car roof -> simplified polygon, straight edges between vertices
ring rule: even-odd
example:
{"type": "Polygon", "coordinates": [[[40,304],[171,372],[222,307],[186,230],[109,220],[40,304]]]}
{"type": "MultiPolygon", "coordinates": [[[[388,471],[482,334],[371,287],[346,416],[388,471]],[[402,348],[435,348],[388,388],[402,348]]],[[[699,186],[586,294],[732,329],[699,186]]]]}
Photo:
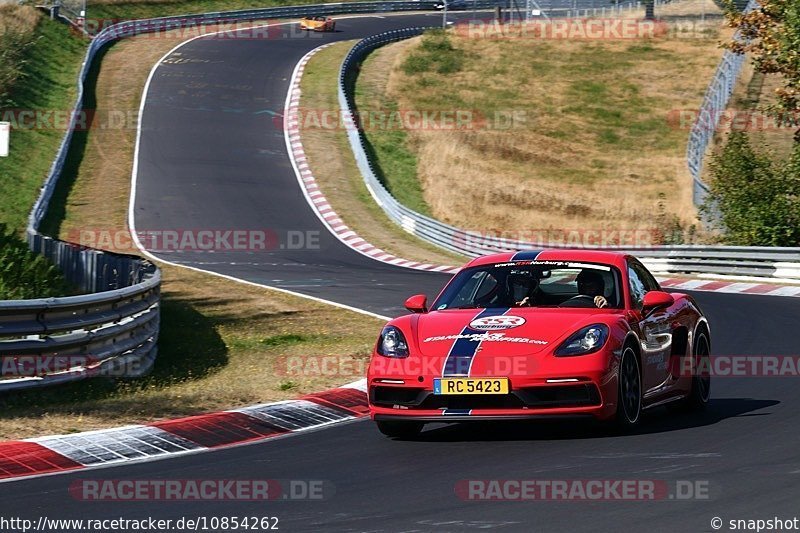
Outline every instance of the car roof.
{"type": "Polygon", "coordinates": [[[627,254],[619,252],[600,250],[572,249],[550,249],[546,250],[525,250],[514,252],[506,252],[478,257],[469,262],[466,267],[478,266],[482,265],[515,261],[537,260],[556,261],[567,261],[597,263],[614,266],[624,270],[627,254]]]}

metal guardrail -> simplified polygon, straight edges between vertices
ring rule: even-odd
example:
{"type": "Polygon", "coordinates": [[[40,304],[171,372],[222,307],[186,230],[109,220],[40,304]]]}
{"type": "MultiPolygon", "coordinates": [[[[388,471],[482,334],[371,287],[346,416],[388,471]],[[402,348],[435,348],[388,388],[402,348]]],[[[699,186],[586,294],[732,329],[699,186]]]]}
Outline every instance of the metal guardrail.
{"type": "MultiPolygon", "coordinates": [[[[348,137],[358,168],[373,199],[391,219],[407,232],[447,250],[473,257],[492,253],[525,249],[568,247],[550,244],[540,244],[496,237],[479,232],[460,229],[416,212],[397,201],[378,178],[365,148],[366,138],[354,118],[359,115],[353,98],[355,82],[362,61],[373,50],[386,44],[420,35],[429,28],[410,28],[371,36],[356,43],[342,62],[339,75],[338,99],[348,137]]],[[[700,273],[800,280],[800,248],[739,247],[727,246],[668,246],[662,247],[648,246],[636,247],[610,246],[603,249],[630,252],[643,260],[654,273],[700,273]]]]}
{"type": "MultiPolygon", "coordinates": [[[[711,83],[707,89],[697,117],[691,129],[687,146],[687,164],[693,179],[693,201],[695,205],[702,205],[708,192],[708,187],[702,179],[702,172],[707,149],[716,132],[722,115],[726,109],[745,61],[745,55],[725,50],[711,83]]],[[[749,12],[758,7],[758,0],[749,0],[743,12],[749,12]]],[[[741,35],[737,32],[733,38],[739,39],[741,35]]]]}
{"type": "Polygon", "coordinates": [[[72,266],[64,270],[96,286],[104,284],[102,292],[67,297],[12,301],[0,301],[0,358],[3,372],[0,378],[0,392],[46,386],[98,376],[131,378],[143,375],[150,370],[157,355],[157,341],[159,329],[160,271],[156,266],[135,256],[124,256],[85,248],[35,234],[32,247],[48,256],[58,256],[72,266]]]}

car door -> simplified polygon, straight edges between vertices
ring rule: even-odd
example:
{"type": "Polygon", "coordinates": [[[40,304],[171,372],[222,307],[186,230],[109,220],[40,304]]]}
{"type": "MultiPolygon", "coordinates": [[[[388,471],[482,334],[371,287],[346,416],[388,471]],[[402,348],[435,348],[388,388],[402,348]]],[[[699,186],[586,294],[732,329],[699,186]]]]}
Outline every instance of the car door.
{"type": "Polygon", "coordinates": [[[671,310],[663,308],[655,310],[645,316],[642,312],[642,303],[645,294],[652,290],[660,290],[658,283],[641,263],[633,259],[628,259],[628,275],[631,303],[631,307],[634,311],[634,319],[638,322],[641,345],[643,382],[645,395],[649,392],[654,392],[669,379],[669,359],[671,351],[672,337],[671,325],[672,321],[671,310]]]}

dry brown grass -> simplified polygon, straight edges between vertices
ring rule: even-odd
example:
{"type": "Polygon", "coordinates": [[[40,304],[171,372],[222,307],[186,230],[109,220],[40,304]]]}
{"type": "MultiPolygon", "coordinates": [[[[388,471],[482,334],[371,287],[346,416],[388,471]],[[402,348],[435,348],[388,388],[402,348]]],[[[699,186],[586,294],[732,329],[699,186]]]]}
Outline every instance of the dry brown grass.
{"type": "MultiPolygon", "coordinates": [[[[749,99],[745,97],[734,100],[733,110],[752,114],[750,133],[751,140],[755,143],[764,145],[774,152],[777,158],[785,158],[790,155],[794,146],[794,134],[797,128],[790,126],[777,125],[774,118],[770,117],[766,110],[770,106],[777,104],[776,90],[784,86],[784,80],[780,75],[765,75],[758,72],[750,76],[751,84],[747,85],[751,92],[749,99]]],[[[753,72],[752,64],[748,62],[747,70],[753,72]]]]}
{"type": "Polygon", "coordinates": [[[131,118],[123,127],[104,128],[94,127],[87,139],[86,153],[77,171],[75,183],[66,201],[64,218],[60,227],[60,238],[74,237],[77,231],[84,228],[127,229],[127,208],[130,189],[130,175],[132,166],[139,104],[146,78],[155,63],[182,40],[168,37],[154,39],[149,36],[142,36],[120,41],[108,50],[102,61],[95,89],[98,107],[96,115],[100,123],[112,113],[131,118]]]}
{"type": "MultiPolygon", "coordinates": [[[[685,225],[696,224],[696,211],[691,200],[691,183],[684,156],[688,131],[668,125],[669,112],[697,109],[722,52],[717,45],[721,37],[719,21],[714,32],[688,35],[674,34],[650,40],[563,41],[487,40],[453,36],[453,44],[469,58],[462,71],[452,74],[406,74],[399,67],[420,45],[419,38],[412,48],[391,45],[396,55],[386,91],[403,109],[469,109],[491,117],[495,109],[523,112],[527,120],[508,130],[482,128],[472,131],[412,131],[410,143],[418,152],[418,172],[427,202],[437,218],[458,226],[473,229],[503,231],[556,228],[652,228],[674,217],[685,225]]],[[[364,76],[381,76],[381,72],[369,71],[364,76]]]]}
{"type": "MultiPolygon", "coordinates": [[[[657,18],[671,18],[682,17],[703,19],[707,17],[719,19],[724,13],[717,4],[712,0],[675,0],[667,4],[662,4],[657,7],[655,13],[657,18]]],[[[643,7],[636,9],[626,9],[619,13],[615,12],[613,16],[620,16],[624,18],[642,18],[645,14],[645,9],[643,7]]],[[[578,14],[584,16],[584,10],[580,9],[578,14]]],[[[605,15],[609,16],[610,8],[606,6],[607,11],[605,15]]],[[[592,12],[590,9],[589,13],[591,16],[592,12]]]]}
{"type": "Polygon", "coordinates": [[[10,32],[32,33],[41,17],[41,12],[30,6],[22,6],[15,3],[0,4],[0,36],[10,32]]]}
{"type": "Polygon", "coordinates": [[[656,14],[657,17],[670,17],[677,16],[686,17],[721,16],[723,12],[713,0],[677,0],[667,4],[660,5],[657,9],[656,14]]]}
{"type": "MultiPolygon", "coordinates": [[[[325,196],[345,223],[368,242],[390,253],[406,259],[436,264],[460,265],[467,260],[463,257],[445,252],[405,232],[385,215],[370,196],[357,167],[349,145],[345,130],[316,127],[310,121],[302,129],[302,141],[309,164],[325,196]]],[[[302,81],[301,109],[322,110],[338,113],[337,82],[340,63],[354,43],[350,41],[336,44],[314,55],[306,67],[302,81]]]]}
{"type": "Polygon", "coordinates": [[[21,62],[25,50],[31,43],[35,29],[41,17],[41,13],[32,7],[13,4],[0,5],[0,59],[0,106],[21,73],[21,62]]]}
{"type": "MultiPolygon", "coordinates": [[[[158,361],[153,375],[142,380],[118,383],[95,380],[55,389],[21,394],[5,404],[0,423],[0,438],[15,439],[51,433],[66,433],[156,420],[289,398],[359,379],[381,321],[305,299],[163,264],[162,322],[158,361]],[[342,362],[342,371],[332,375],[285,375],[283,358],[294,355],[335,357],[342,362]]],[[[127,231],[126,218],[136,128],[91,129],[75,183],[67,199],[66,215],[61,224],[61,237],[74,236],[74,231],[88,227],[127,231]]],[[[178,41],[142,38],[129,39],[110,48],[103,61],[96,85],[97,113],[101,116],[109,111],[136,112],[149,69],[178,41]]]]}

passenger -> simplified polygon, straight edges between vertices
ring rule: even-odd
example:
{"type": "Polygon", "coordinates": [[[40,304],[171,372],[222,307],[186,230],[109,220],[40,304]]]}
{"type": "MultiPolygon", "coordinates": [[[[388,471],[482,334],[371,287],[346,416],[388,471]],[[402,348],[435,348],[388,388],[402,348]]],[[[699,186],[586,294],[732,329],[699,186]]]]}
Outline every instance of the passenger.
{"type": "Polygon", "coordinates": [[[521,273],[512,273],[508,275],[506,280],[508,297],[515,307],[519,307],[532,306],[536,305],[536,297],[539,284],[537,278],[529,273],[525,274],[521,273]]]}

